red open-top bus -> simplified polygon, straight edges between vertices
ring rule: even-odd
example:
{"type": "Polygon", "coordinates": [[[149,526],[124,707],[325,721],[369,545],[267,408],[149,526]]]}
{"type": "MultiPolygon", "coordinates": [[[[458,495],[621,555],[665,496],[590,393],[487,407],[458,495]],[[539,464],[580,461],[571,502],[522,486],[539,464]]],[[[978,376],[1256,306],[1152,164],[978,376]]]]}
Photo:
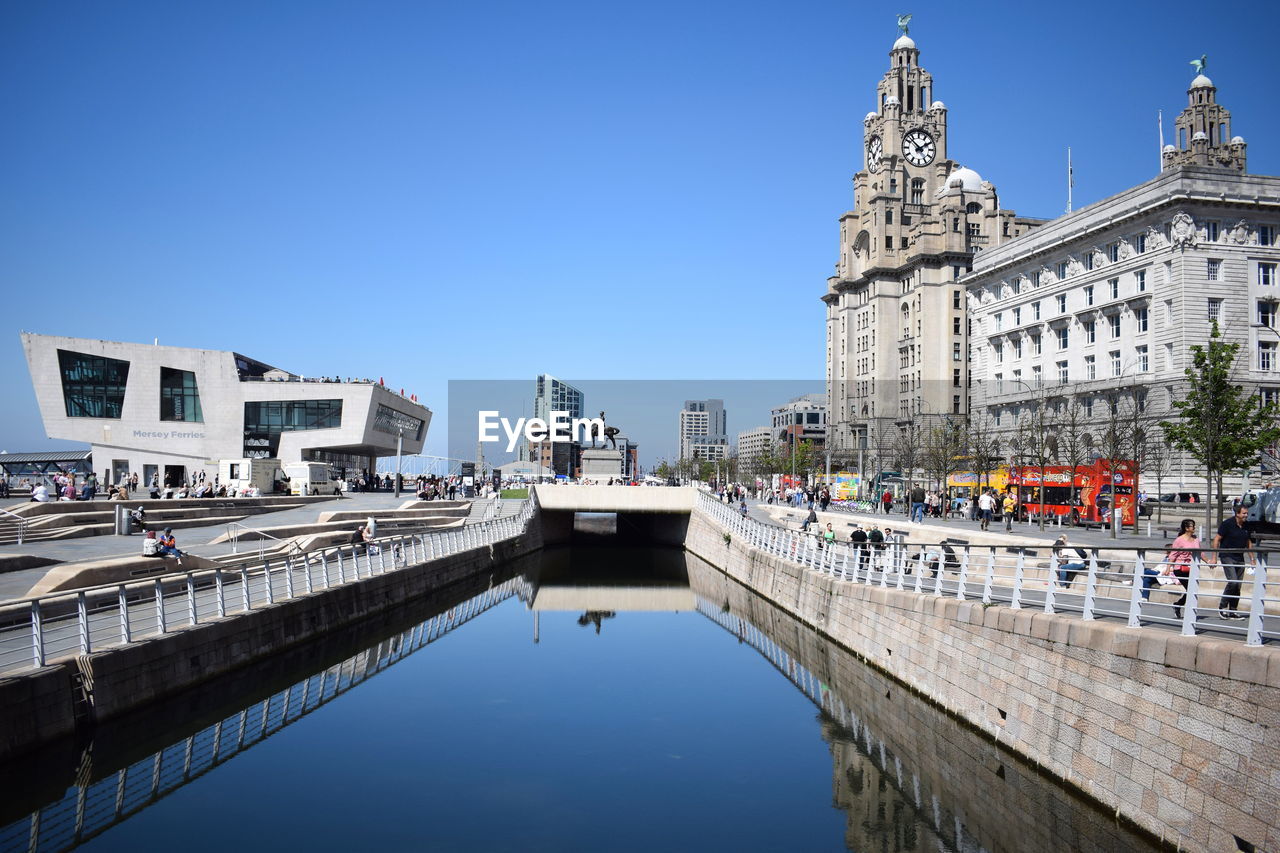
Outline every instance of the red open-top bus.
{"type": "MultiPolygon", "coordinates": [[[[1113,507],[1121,508],[1123,524],[1133,524],[1136,509],[1135,482],[1136,464],[1131,460],[1114,460],[1100,459],[1095,462],[1078,466],[1049,465],[1044,467],[1044,512],[1047,517],[1060,516],[1069,524],[1090,523],[1106,523],[1108,514],[1113,507]]],[[[1041,499],[1039,488],[1041,481],[1040,466],[1020,465],[1009,468],[1009,487],[1017,489],[1020,517],[1040,513],[1041,499]]]]}

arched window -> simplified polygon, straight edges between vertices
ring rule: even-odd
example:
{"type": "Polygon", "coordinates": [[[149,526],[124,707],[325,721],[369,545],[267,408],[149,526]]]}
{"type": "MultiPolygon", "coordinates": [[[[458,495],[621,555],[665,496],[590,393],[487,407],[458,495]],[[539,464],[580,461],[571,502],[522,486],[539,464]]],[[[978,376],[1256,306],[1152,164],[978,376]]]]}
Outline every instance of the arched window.
{"type": "Polygon", "coordinates": [[[925,202],[923,201],[925,183],[923,179],[912,179],[911,186],[911,203],[917,205],[921,205],[925,202]]]}
{"type": "Polygon", "coordinates": [[[982,210],[981,204],[977,202],[969,202],[966,206],[966,214],[980,214],[982,210]]]}

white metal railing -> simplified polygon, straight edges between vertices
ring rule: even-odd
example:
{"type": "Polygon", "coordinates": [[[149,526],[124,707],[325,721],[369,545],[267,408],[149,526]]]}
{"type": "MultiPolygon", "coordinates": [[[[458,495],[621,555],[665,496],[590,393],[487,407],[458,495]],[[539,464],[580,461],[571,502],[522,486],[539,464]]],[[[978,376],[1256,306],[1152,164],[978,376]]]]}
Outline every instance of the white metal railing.
{"type": "Polygon", "coordinates": [[[127,644],[178,628],[242,613],[323,590],[520,536],[526,531],[537,507],[531,498],[516,515],[464,526],[382,537],[369,544],[339,545],[315,551],[264,560],[260,565],[215,568],[153,577],[145,580],[98,586],[0,604],[0,674],[43,666],[59,658],[127,644]]]}
{"type": "Polygon", "coordinates": [[[533,590],[523,575],[504,582],[417,625],[295,683],[168,746],[96,780],[76,781],[61,797],[0,829],[0,850],[70,850],[99,835],[226,762],[379,673],[513,597],[529,603],[533,590]]]}
{"type": "Polygon", "coordinates": [[[1168,554],[1165,548],[1080,547],[1087,556],[1077,560],[1076,546],[1066,546],[1072,561],[1060,563],[1049,542],[1036,546],[973,545],[952,543],[908,543],[897,537],[881,544],[840,542],[824,546],[820,531],[803,532],[754,520],[702,493],[697,508],[725,529],[729,538],[739,537],[751,546],[845,582],[883,586],[923,594],[1007,605],[1015,609],[1037,608],[1049,613],[1078,615],[1084,620],[1117,619],[1132,627],[1163,625],[1190,636],[1211,630],[1218,635],[1243,638],[1249,646],[1280,639],[1278,582],[1266,580],[1270,562],[1280,563],[1280,551],[1256,549],[1243,558],[1257,564],[1235,564],[1242,554],[1204,550],[1193,555],[1185,585],[1170,577],[1162,585],[1160,571],[1168,554]]]}
{"type": "Polygon", "coordinates": [[[13,519],[17,526],[17,540],[16,544],[23,545],[27,529],[28,521],[25,517],[4,509],[0,509],[0,516],[10,519],[13,519]]]}
{"type": "MultiPolygon", "coordinates": [[[[238,554],[238,545],[242,530],[258,534],[259,551],[258,555],[260,560],[265,560],[266,542],[269,540],[283,543],[291,540],[282,539],[259,529],[237,522],[232,522],[227,524],[227,536],[231,546],[231,554],[238,554]]],[[[290,553],[302,552],[301,546],[294,542],[290,553]]]]}

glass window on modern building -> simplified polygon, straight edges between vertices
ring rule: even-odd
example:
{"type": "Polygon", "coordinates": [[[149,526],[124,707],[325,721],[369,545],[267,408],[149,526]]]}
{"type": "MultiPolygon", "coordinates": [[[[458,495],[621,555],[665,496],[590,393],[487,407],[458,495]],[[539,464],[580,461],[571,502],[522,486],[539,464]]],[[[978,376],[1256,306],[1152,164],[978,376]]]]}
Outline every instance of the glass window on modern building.
{"type": "Polygon", "coordinates": [[[58,355],[66,417],[77,417],[121,419],[122,411],[129,370],[129,362],[100,356],[96,356],[59,349],[58,355]]]}
{"type": "Polygon", "coordinates": [[[375,414],[373,429],[391,435],[402,435],[406,438],[413,440],[421,440],[424,421],[420,419],[397,411],[380,403],[375,414]]]}
{"type": "Polygon", "coordinates": [[[244,451],[247,458],[261,458],[265,456],[274,456],[278,453],[280,436],[283,432],[335,428],[340,427],[342,418],[342,399],[323,399],[296,401],[254,401],[244,403],[244,451]]]}
{"type": "Polygon", "coordinates": [[[203,422],[203,417],[195,372],[165,367],[161,366],[160,371],[160,421],[203,422]]]}

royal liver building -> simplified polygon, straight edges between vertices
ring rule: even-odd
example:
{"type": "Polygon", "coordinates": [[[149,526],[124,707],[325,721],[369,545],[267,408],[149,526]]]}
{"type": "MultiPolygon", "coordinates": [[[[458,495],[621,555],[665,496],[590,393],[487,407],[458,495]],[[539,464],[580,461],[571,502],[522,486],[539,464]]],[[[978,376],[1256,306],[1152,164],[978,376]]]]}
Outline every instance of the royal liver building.
{"type": "Polygon", "coordinates": [[[889,52],[890,67],[876,87],[876,109],[864,119],[864,169],[856,174],[854,209],[840,217],[840,257],[823,299],[827,307],[827,379],[830,419],[829,439],[840,462],[854,462],[861,448],[874,455],[891,446],[910,423],[923,425],[966,412],[968,335],[964,289],[957,281],[969,270],[975,252],[1007,242],[1041,224],[1001,208],[997,191],[976,172],[948,158],[947,107],[934,97],[933,77],[919,65],[919,52],[902,21],[902,33],[889,52]]]}

